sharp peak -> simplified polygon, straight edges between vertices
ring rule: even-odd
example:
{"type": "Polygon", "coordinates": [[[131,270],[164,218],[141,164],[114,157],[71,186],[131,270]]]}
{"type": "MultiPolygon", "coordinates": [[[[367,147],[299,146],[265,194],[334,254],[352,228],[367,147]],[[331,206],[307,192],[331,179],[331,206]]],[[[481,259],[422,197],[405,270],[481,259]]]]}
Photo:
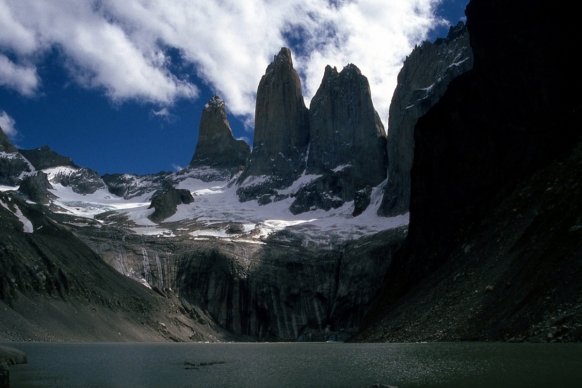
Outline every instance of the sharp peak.
{"type": "Polygon", "coordinates": [[[329,65],[326,66],[324,74],[324,78],[331,76],[345,75],[353,73],[360,75],[362,74],[359,68],[355,65],[351,63],[349,63],[339,72],[337,71],[337,67],[333,67],[329,65]]]}
{"type": "Polygon", "coordinates": [[[205,106],[204,108],[207,109],[207,108],[220,107],[225,107],[225,103],[218,95],[214,95],[208,102],[205,106]]]}

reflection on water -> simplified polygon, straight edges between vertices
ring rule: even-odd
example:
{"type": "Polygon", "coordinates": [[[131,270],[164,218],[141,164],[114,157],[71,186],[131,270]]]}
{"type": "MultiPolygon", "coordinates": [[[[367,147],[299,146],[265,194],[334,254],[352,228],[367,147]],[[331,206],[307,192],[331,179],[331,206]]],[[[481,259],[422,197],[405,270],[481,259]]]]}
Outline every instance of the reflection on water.
{"type": "Polygon", "coordinates": [[[33,343],[5,344],[27,352],[29,365],[11,367],[11,387],[285,387],[334,387],[365,388],[377,383],[400,387],[582,387],[582,345],[574,344],[439,343],[419,344],[340,344],[336,343],[210,344],[133,344],[105,343],[83,344],[33,343]]]}

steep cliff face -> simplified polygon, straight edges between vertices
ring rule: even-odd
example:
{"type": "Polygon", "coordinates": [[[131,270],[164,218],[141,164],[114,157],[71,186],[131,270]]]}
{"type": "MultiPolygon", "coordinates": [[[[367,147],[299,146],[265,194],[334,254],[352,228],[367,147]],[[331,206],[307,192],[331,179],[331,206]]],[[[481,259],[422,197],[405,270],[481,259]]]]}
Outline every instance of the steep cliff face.
{"type": "Polygon", "coordinates": [[[358,173],[356,180],[360,181],[363,186],[368,185],[375,186],[386,178],[386,134],[382,123],[373,106],[368,80],[355,65],[349,64],[338,74],[337,69],[327,66],[320,87],[311,102],[309,114],[310,122],[310,133],[309,156],[307,163],[307,174],[320,174],[334,169],[343,165],[351,165],[358,173]]]}
{"type": "Polygon", "coordinates": [[[25,174],[33,171],[34,169],[30,163],[24,158],[12,144],[1,128],[0,129],[0,185],[11,186],[17,186],[25,174]]]}
{"type": "Polygon", "coordinates": [[[1,127],[0,128],[0,152],[12,153],[17,151],[16,147],[13,146],[1,127]]]}
{"type": "Polygon", "coordinates": [[[443,96],[451,80],[471,69],[473,65],[473,56],[469,41],[469,35],[464,24],[460,21],[457,26],[451,27],[448,36],[443,39],[437,39],[434,43],[426,42],[415,48],[407,58],[398,76],[398,84],[395,90],[390,107],[389,117],[388,146],[388,181],[385,187],[382,205],[379,210],[379,214],[385,216],[392,216],[405,213],[409,210],[410,202],[410,172],[412,167],[414,151],[414,127],[419,118],[425,114],[443,96]]]}
{"type": "MultiPolygon", "coordinates": [[[[437,295],[436,290],[458,292],[456,282],[465,275],[476,284],[491,277],[489,287],[474,289],[474,295],[489,291],[484,304],[471,306],[470,302],[459,306],[478,310],[476,314],[461,314],[462,309],[454,309],[454,298],[443,297],[440,310],[457,311],[458,325],[474,325],[469,338],[503,339],[508,334],[525,334],[526,327],[558,320],[563,307],[574,314],[581,282],[560,279],[559,273],[579,273],[581,246],[573,238],[579,224],[579,213],[565,221],[558,213],[558,202],[550,204],[542,197],[559,190],[556,202],[575,188],[574,175],[568,172],[580,158],[571,150],[580,143],[582,98],[578,92],[581,86],[574,53],[569,42],[579,40],[581,34],[573,20],[562,20],[563,12],[555,2],[545,0],[534,3],[518,0],[499,2],[472,0],[467,9],[467,25],[475,58],[474,69],[452,81],[442,99],[416,123],[409,234],[404,247],[398,253],[385,281],[383,296],[370,320],[388,317],[378,327],[377,338],[398,340],[398,335],[389,329],[396,316],[412,316],[413,300],[429,302],[427,294],[437,295]],[[554,305],[547,302],[553,295],[573,295],[554,305]],[[551,162],[561,157],[550,174],[551,162]],[[545,175],[547,181],[540,183],[538,174],[545,175]],[[544,189],[536,188],[532,194],[533,186],[546,185],[544,189]],[[518,325],[518,317],[524,318],[524,323],[518,325]]],[[[405,321],[406,328],[412,328],[412,321],[429,324],[434,317],[427,315],[405,321]]],[[[572,211],[577,212],[578,206],[574,201],[572,211]]]]}
{"type": "Polygon", "coordinates": [[[224,101],[215,95],[204,107],[200,123],[199,136],[194,155],[189,165],[194,168],[201,167],[209,167],[221,169],[228,169],[234,173],[243,170],[250,155],[250,147],[242,140],[235,140],[226,115],[226,110],[224,101]]]}
{"type": "Polygon", "coordinates": [[[272,236],[261,245],[247,241],[222,241],[210,238],[192,240],[188,234],[170,239],[136,235],[107,224],[100,228],[75,227],[76,233],[117,270],[135,279],[140,279],[159,292],[168,295],[176,294],[192,306],[198,306],[199,310],[228,331],[261,339],[276,339],[294,340],[308,331],[321,332],[327,328],[333,331],[355,330],[380,286],[380,280],[390,264],[393,253],[401,244],[407,228],[401,227],[359,240],[332,246],[304,246],[303,237],[286,231],[272,236]]]}
{"type": "Polygon", "coordinates": [[[310,140],[306,174],[323,175],[321,178],[304,187],[296,194],[297,198],[291,209],[295,214],[307,211],[313,207],[328,209],[340,206],[345,202],[354,200],[357,192],[368,187],[375,187],[386,178],[387,159],[386,154],[386,136],[383,125],[372,103],[370,89],[367,79],[354,64],[350,64],[338,73],[337,69],[327,66],[321,85],[311,102],[309,111],[310,125],[310,140]],[[335,201],[326,201],[326,196],[338,199],[335,201]]]}
{"type": "Polygon", "coordinates": [[[269,184],[246,187],[241,187],[239,194],[241,200],[255,199],[263,194],[271,192],[273,188],[282,188],[287,187],[300,176],[305,168],[305,155],[309,139],[309,122],[308,111],[303,100],[301,83],[298,75],[294,69],[290,49],[282,48],[268,67],[258,86],[257,92],[253,149],[247,167],[239,179],[239,183],[243,183],[248,176],[269,176],[269,184]]]}

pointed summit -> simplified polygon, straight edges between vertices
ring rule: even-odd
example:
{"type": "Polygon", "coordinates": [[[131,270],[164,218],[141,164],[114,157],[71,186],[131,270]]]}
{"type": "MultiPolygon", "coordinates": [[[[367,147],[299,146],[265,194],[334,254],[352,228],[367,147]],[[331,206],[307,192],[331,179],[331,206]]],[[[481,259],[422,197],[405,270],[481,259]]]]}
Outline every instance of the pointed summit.
{"type": "Polygon", "coordinates": [[[310,137],[309,158],[307,164],[307,173],[320,174],[343,165],[351,165],[353,169],[358,175],[358,184],[363,187],[367,185],[375,186],[386,178],[387,159],[386,154],[386,134],[382,123],[373,105],[368,80],[354,64],[348,64],[339,74],[336,68],[326,67],[322,82],[310,105],[310,137]]]}
{"type": "Polygon", "coordinates": [[[0,128],[0,185],[15,186],[21,182],[21,177],[23,172],[32,172],[32,167],[26,159],[20,154],[15,146],[11,144],[11,143],[1,127],[0,128]]]}
{"type": "Polygon", "coordinates": [[[205,166],[217,168],[225,168],[231,170],[240,171],[245,167],[246,161],[250,154],[250,147],[242,140],[235,140],[233,136],[232,131],[227,119],[224,101],[219,97],[215,95],[210,100],[204,107],[200,123],[199,136],[194,155],[189,165],[192,167],[200,167],[205,166]]]}
{"type": "Polygon", "coordinates": [[[0,128],[0,152],[5,152],[10,153],[17,152],[17,148],[13,146],[1,127],[0,128]]]}
{"type": "Polygon", "coordinates": [[[382,123],[373,105],[368,80],[354,64],[348,64],[339,74],[336,68],[327,66],[320,87],[311,102],[309,113],[310,123],[310,141],[306,174],[322,176],[304,186],[295,195],[295,200],[290,209],[292,213],[297,214],[316,208],[327,210],[341,206],[346,202],[355,201],[354,216],[361,214],[370,203],[371,188],[376,186],[385,180],[387,165],[386,134],[382,123]]]}
{"type": "Polygon", "coordinates": [[[282,48],[268,67],[258,86],[256,104],[254,146],[249,164],[243,178],[250,175],[258,176],[263,175],[277,176],[286,182],[289,176],[300,175],[304,168],[304,157],[309,139],[309,133],[308,110],[305,106],[300,79],[297,73],[294,69],[290,49],[282,48]]]}

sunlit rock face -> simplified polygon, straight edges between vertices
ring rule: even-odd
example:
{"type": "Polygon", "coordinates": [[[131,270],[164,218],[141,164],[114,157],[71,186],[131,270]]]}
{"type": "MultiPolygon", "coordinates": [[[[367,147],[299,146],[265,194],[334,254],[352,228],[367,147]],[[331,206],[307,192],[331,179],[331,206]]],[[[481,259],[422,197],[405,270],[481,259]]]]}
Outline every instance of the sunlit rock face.
{"type": "MultiPolygon", "coordinates": [[[[323,175],[320,179],[303,188],[296,194],[297,198],[291,209],[295,214],[307,211],[313,207],[329,210],[341,206],[345,202],[354,200],[358,192],[362,195],[367,194],[369,199],[370,188],[379,185],[386,177],[387,160],[386,153],[386,134],[382,123],[373,106],[368,80],[355,65],[349,64],[340,72],[330,66],[326,67],[322,82],[310,105],[309,115],[310,121],[310,142],[306,170],[306,174],[323,175]]],[[[360,213],[366,208],[361,206],[355,213],[360,213]]]]}
{"type": "Polygon", "coordinates": [[[225,104],[223,100],[218,96],[214,96],[204,107],[200,123],[199,136],[194,155],[189,165],[194,168],[203,167],[209,167],[221,169],[227,169],[233,172],[241,171],[245,167],[247,159],[250,155],[250,147],[242,140],[235,140],[227,118],[225,104]]]}
{"type": "Polygon", "coordinates": [[[434,43],[426,42],[416,47],[407,58],[398,76],[398,85],[394,92],[389,112],[388,139],[388,181],[385,187],[383,202],[379,210],[379,215],[390,216],[407,213],[410,203],[410,173],[412,166],[414,151],[414,128],[419,118],[438,102],[445,92],[451,80],[471,69],[473,65],[473,55],[466,26],[461,21],[457,26],[451,27],[448,36],[442,39],[437,39],[434,43]]]}
{"type": "Polygon", "coordinates": [[[256,104],[254,141],[253,148],[249,162],[238,183],[243,183],[248,176],[270,176],[269,182],[263,185],[256,185],[251,189],[240,188],[239,193],[241,200],[255,199],[262,195],[271,193],[273,189],[287,187],[301,175],[305,168],[305,156],[309,140],[309,122],[308,111],[303,100],[302,89],[299,77],[293,66],[290,49],[282,48],[268,67],[258,86],[256,104]]]}

